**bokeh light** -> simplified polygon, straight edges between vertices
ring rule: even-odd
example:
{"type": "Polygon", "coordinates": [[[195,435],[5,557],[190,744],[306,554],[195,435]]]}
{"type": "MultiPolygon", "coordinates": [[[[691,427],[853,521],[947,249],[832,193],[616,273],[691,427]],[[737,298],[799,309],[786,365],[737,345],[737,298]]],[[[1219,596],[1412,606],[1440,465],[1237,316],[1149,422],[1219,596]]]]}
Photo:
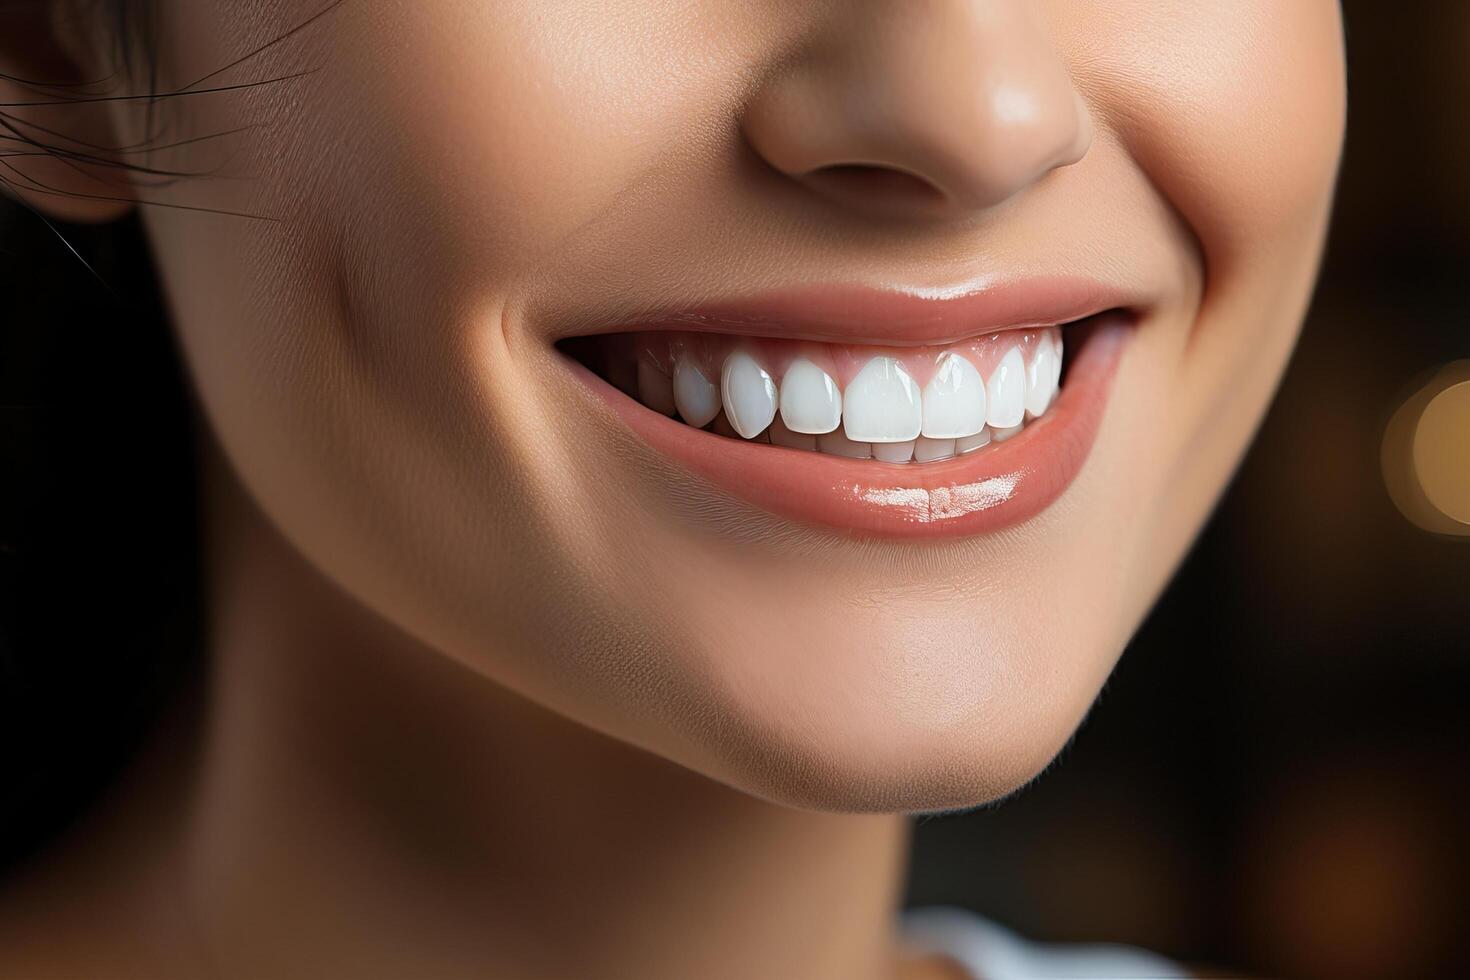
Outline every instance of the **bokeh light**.
{"type": "Polygon", "coordinates": [[[1470,360],[1460,360],[1443,367],[1406,399],[1394,414],[1386,428],[1381,456],[1385,484],[1393,501],[1406,518],[1425,530],[1442,535],[1470,538],[1470,360]]]}

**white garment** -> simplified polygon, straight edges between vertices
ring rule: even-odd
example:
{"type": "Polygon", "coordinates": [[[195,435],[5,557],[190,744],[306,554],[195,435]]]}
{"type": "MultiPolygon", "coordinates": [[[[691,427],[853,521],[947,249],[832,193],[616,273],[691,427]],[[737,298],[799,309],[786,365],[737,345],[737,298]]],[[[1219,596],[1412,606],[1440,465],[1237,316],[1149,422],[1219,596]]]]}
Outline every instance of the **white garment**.
{"type": "Polygon", "coordinates": [[[1091,980],[1140,980],[1144,978],[1189,978],[1189,974],[1180,966],[1144,950],[1122,945],[1061,945],[1034,943],[969,911],[955,907],[937,906],[909,910],[902,915],[903,934],[919,950],[950,957],[980,980],[1060,980],[1064,978],[1087,978],[1091,980]]]}

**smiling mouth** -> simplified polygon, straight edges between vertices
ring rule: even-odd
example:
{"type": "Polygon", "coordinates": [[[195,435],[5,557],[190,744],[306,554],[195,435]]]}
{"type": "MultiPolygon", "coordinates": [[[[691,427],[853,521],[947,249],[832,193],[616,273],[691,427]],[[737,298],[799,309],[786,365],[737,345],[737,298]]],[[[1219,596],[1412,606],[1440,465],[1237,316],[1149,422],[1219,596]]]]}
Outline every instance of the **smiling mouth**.
{"type": "Polygon", "coordinates": [[[722,334],[657,331],[607,335],[571,348],[574,356],[609,383],[655,412],[724,437],[851,458],[898,464],[935,462],[978,451],[1019,434],[1027,421],[1043,417],[1058,391],[1064,355],[1061,327],[999,331],[956,344],[908,349],[827,344],[722,334]]]}
{"type": "Polygon", "coordinates": [[[1119,355],[1138,317],[1135,307],[1098,286],[1051,282],[1023,284],[1019,289],[937,298],[838,288],[718,308],[650,317],[596,334],[566,338],[557,345],[584,381],[643,441],[729,493],[786,518],[867,535],[921,537],[979,534],[1026,520],[1053,502],[1077,476],[1094,441],[1119,355]]]}

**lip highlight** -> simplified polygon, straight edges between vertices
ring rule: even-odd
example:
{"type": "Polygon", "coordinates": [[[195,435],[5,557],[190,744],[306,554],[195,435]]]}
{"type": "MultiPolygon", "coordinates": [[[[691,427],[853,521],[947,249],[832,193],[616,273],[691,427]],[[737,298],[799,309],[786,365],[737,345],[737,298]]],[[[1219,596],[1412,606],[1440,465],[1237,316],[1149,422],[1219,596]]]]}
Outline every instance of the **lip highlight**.
{"type": "Polygon", "coordinates": [[[1119,358],[1132,332],[1133,318],[1124,312],[1106,312],[1070,328],[1079,337],[1063,388],[1053,407],[1014,438],[980,452],[916,466],[857,460],[723,437],[670,419],[637,403],[572,358],[566,361],[590,388],[643,442],[722,491],[784,518],[859,535],[898,538],[936,538],[990,533],[1028,520],[1056,500],[1077,475],[1090,453],[1106,404],[1119,358]]]}

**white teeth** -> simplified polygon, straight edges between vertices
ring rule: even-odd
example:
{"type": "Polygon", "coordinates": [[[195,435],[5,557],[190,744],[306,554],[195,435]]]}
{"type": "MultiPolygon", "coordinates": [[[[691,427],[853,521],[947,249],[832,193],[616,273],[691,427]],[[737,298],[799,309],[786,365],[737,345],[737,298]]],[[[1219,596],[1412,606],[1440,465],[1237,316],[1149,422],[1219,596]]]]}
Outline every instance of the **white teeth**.
{"type": "Polygon", "coordinates": [[[898,360],[881,355],[871,359],[847,387],[844,393],[844,409],[843,428],[848,438],[860,442],[886,443],[911,441],[921,433],[922,405],[917,385],[898,360]]]}
{"type": "MultiPolygon", "coordinates": [[[[772,422],[768,432],[771,443],[791,448],[815,451],[817,447],[817,439],[816,435],[792,432],[779,414],[772,422]]],[[[784,398],[785,388],[783,384],[782,392],[784,398]]]]}
{"type": "Polygon", "coordinates": [[[787,428],[796,433],[819,434],[833,431],[841,424],[843,409],[843,396],[835,381],[825,372],[808,359],[800,358],[791,364],[782,379],[780,387],[780,414],[787,428]]]}
{"type": "Polygon", "coordinates": [[[666,375],[646,350],[633,355],[606,359],[607,379],[652,410],[718,434],[788,448],[891,463],[930,462],[952,458],[1013,437],[1030,421],[1046,413],[1057,398],[1063,359],[1061,337],[1055,329],[1026,336],[1027,344],[1012,343],[986,379],[959,348],[939,352],[933,376],[921,390],[901,359],[880,355],[870,357],[843,391],[814,358],[796,357],[778,384],[750,347],[736,348],[727,355],[714,381],[682,344],[672,343],[672,371],[666,375]]]}
{"type": "Polygon", "coordinates": [[[1002,358],[987,383],[987,424],[994,430],[1018,425],[1023,421],[1026,395],[1025,365],[1019,347],[1013,346],[1002,358]]]}
{"type": "Polygon", "coordinates": [[[719,412],[721,405],[719,389],[687,358],[680,357],[676,360],[672,380],[673,398],[679,414],[687,425],[701,428],[713,420],[719,412]]]}
{"type": "Polygon", "coordinates": [[[1055,375],[1054,364],[1057,359],[1050,340],[1043,335],[1030,365],[1027,370],[1027,388],[1025,409],[1027,418],[1035,418],[1044,413],[1049,406],[1055,393],[1055,375]]]}
{"type": "Polygon", "coordinates": [[[841,429],[817,436],[817,442],[818,450],[823,453],[858,459],[865,459],[870,458],[873,449],[867,442],[856,442],[848,438],[841,429]]]}
{"type": "Polygon", "coordinates": [[[654,365],[645,359],[639,358],[637,366],[637,381],[640,401],[649,408],[666,416],[673,417],[676,409],[671,380],[654,365]]]}
{"type": "Polygon", "coordinates": [[[892,463],[908,463],[913,459],[916,441],[912,440],[904,442],[882,443],[873,443],[872,448],[873,457],[881,461],[892,463]]]}
{"type": "Polygon", "coordinates": [[[964,454],[979,449],[989,444],[992,438],[991,430],[987,427],[974,435],[956,439],[956,454],[964,454]]]}
{"type": "Polygon", "coordinates": [[[771,422],[776,412],[778,391],[774,379],[748,353],[738,351],[731,354],[724,363],[721,382],[722,396],[725,413],[732,427],[744,438],[750,439],[760,434],[771,422]]]}
{"type": "Polygon", "coordinates": [[[935,461],[953,457],[956,453],[956,439],[933,439],[922,436],[916,442],[914,453],[914,461],[923,462],[935,461]]]}
{"type": "Polygon", "coordinates": [[[922,391],[922,434],[931,439],[951,439],[975,434],[984,427],[986,420],[986,390],[983,378],[968,359],[957,354],[944,355],[934,376],[922,391]]]}

